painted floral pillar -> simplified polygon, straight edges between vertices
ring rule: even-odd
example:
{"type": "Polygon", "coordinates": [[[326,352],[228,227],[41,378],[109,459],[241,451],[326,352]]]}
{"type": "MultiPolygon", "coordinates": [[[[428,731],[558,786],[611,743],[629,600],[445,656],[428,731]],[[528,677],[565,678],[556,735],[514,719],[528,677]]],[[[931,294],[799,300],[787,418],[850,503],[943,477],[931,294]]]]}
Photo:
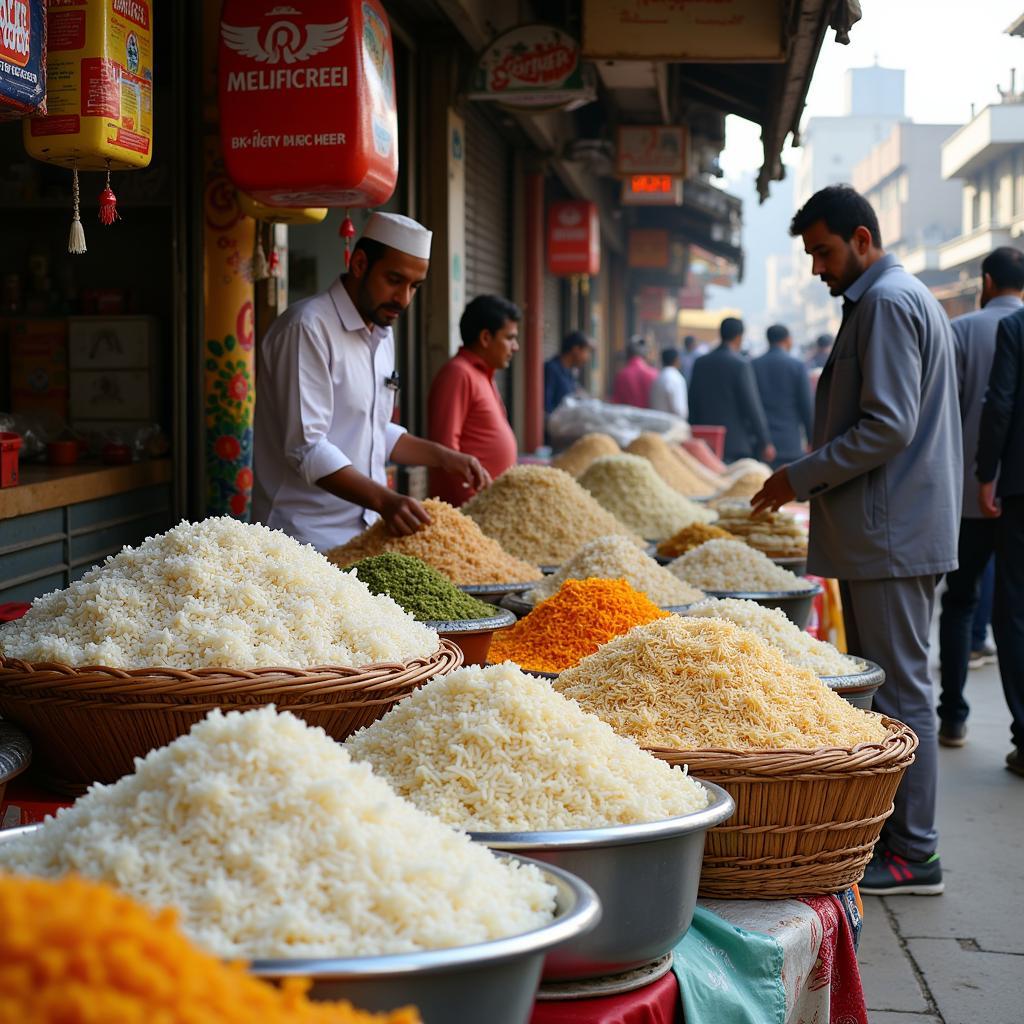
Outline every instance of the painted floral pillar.
{"type": "Polygon", "coordinates": [[[251,265],[255,236],[255,221],[241,214],[234,186],[226,179],[219,158],[219,142],[215,139],[207,139],[207,177],[204,198],[205,329],[204,334],[204,405],[206,509],[208,515],[230,515],[244,520],[249,518],[253,480],[254,346],[254,313],[251,265]]]}
{"type": "Polygon", "coordinates": [[[204,157],[203,241],[204,249],[204,329],[202,337],[205,508],[207,515],[230,515],[246,521],[250,516],[253,479],[254,346],[254,294],[251,267],[255,238],[255,221],[241,213],[235,188],[225,174],[219,135],[219,112],[217,99],[216,56],[220,30],[220,3],[204,5],[203,47],[204,157]]]}

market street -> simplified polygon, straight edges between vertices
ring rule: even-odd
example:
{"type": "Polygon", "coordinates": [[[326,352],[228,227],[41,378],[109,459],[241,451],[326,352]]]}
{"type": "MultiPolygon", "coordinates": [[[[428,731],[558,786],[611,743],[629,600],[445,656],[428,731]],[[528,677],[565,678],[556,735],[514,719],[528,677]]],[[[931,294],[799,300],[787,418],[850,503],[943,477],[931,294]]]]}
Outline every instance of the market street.
{"type": "Polygon", "coordinates": [[[970,671],[966,692],[971,708],[967,745],[961,749],[940,748],[939,847],[947,887],[941,897],[865,897],[865,924],[858,957],[871,1024],[1018,1024],[1024,1015],[1021,1005],[1021,972],[1024,967],[1024,935],[1020,927],[1020,895],[1024,872],[1020,858],[1021,823],[1024,818],[1024,781],[1004,769],[1003,758],[1009,749],[1008,714],[995,665],[970,671]]]}

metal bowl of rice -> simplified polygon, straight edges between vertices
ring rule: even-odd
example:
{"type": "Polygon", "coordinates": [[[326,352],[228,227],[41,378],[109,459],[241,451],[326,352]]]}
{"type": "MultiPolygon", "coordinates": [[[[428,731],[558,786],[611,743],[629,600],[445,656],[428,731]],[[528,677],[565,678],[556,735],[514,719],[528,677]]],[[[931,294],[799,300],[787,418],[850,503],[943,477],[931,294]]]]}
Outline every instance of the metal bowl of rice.
{"type": "MultiPolygon", "coordinates": [[[[533,931],[473,945],[390,955],[324,959],[318,958],[253,960],[249,965],[250,974],[272,981],[294,976],[311,978],[310,996],[316,1000],[347,1000],[365,1010],[388,1011],[407,1004],[417,1007],[424,1024],[450,1024],[455,1021],[477,1021],[492,1024],[528,1024],[546,956],[551,949],[576,940],[599,924],[601,905],[591,886],[564,870],[547,863],[534,862],[557,892],[555,917],[548,924],[533,931]]],[[[0,830],[0,842],[33,831],[40,825],[0,830]]]]}
{"type": "Polygon", "coordinates": [[[810,588],[791,591],[763,591],[759,592],[725,591],[705,589],[706,597],[726,599],[750,600],[764,607],[782,610],[790,620],[801,629],[806,628],[814,599],[824,591],[820,584],[813,584],[810,588]]]}
{"type": "Polygon", "coordinates": [[[874,695],[885,681],[885,672],[879,665],[867,659],[856,656],[856,660],[864,663],[865,669],[861,672],[838,676],[820,676],[821,681],[840,696],[856,707],[870,712],[874,695]]]}
{"type": "MultiPolygon", "coordinates": [[[[500,607],[509,611],[517,618],[522,618],[531,613],[538,606],[528,600],[526,594],[510,594],[501,600],[500,607]]],[[[671,613],[684,614],[693,604],[685,604],[683,605],[667,605],[659,606],[661,610],[671,613]]]]}
{"type": "Polygon", "coordinates": [[[736,809],[731,796],[717,785],[697,779],[712,797],[707,808],[667,820],[632,825],[582,830],[504,833],[470,833],[471,838],[495,850],[513,852],[572,873],[591,885],[601,901],[602,915],[600,925],[549,952],[544,965],[544,981],[569,981],[625,972],[662,956],[674,948],[688,930],[696,904],[706,831],[725,822],[736,809]]]}
{"type": "Polygon", "coordinates": [[[508,595],[521,594],[533,588],[538,581],[519,583],[498,583],[458,585],[458,589],[487,603],[498,604],[508,595]]]}
{"type": "Polygon", "coordinates": [[[804,576],[807,571],[807,553],[795,556],[769,556],[774,563],[798,576],[804,576]]]}

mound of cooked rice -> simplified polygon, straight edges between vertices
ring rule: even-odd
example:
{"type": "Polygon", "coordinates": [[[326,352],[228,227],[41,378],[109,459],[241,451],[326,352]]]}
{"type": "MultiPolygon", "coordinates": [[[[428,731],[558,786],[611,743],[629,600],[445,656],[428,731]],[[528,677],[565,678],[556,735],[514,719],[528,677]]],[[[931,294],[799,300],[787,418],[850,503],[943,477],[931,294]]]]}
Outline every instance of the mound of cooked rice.
{"type": "Polygon", "coordinates": [[[603,646],[552,682],[556,689],[643,746],[682,749],[814,749],[883,741],[887,733],[878,716],[856,708],[834,693],[809,670],[793,667],[779,651],[754,634],[724,620],[674,615],[633,629],[603,646]]]}
{"type": "Polygon", "coordinates": [[[799,592],[813,588],[808,581],[777,565],[765,555],[741,541],[714,539],[684,553],[669,564],[668,569],[677,576],[706,591],[759,593],[768,592],[799,592]]]}
{"type": "Polygon", "coordinates": [[[532,603],[543,601],[557,592],[563,582],[569,579],[585,579],[593,577],[609,579],[623,579],[636,590],[645,593],[650,600],[660,606],[679,606],[691,604],[704,598],[703,592],[687,584],[623,537],[605,536],[586,542],[553,574],[548,576],[524,596],[532,603]]]}
{"type": "Polygon", "coordinates": [[[841,653],[831,644],[820,641],[798,627],[781,610],[764,607],[753,601],[746,600],[710,598],[688,609],[688,615],[725,619],[756,634],[779,650],[791,664],[808,669],[819,676],[841,676],[859,673],[865,670],[864,663],[841,653]]]}
{"type": "Polygon", "coordinates": [[[486,668],[470,667],[433,680],[344,744],[355,760],[365,760],[403,796],[447,824],[470,831],[536,831],[606,827],[661,820],[707,807],[708,795],[698,783],[653,757],[538,679],[507,663],[486,668]]]}
{"type": "Polygon", "coordinates": [[[658,476],[650,462],[636,455],[623,454],[597,458],[580,477],[580,483],[606,508],[636,533],[648,540],[660,540],[695,522],[712,522],[716,517],[716,513],[688,499],[674,490],[658,476]]]}
{"type": "Polygon", "coordinates": [[[473,944],[536,929],[552,919],[555,891],[535,867],[501,860],[400,797],[364,763],[357,763],[321,730],[269,707],[243,714],[213,712],[184,737],[136,762],[136,771],[111,786],[98,785],[36,832],[0,845],[0,869],[52,878],[73,872],[108,883],[152,908],[175,907],[185,934],[208,951],[225,958],[285,958],[369,956],[473,944]]]}
{"type": "Polygon", "coordinates": [[[38,598],[24,617],[0,628],[0,649],[6,656],[35,662],[52,661],[72,665],[105,665],[119,668],[166,667],[178,668],[361,665],[373,662],[403,661],[432,654],[438,647],[436,634],[417,622],[388,597],[375,597],[357,577],[341,572],[320,553],[279,531],[223,517],[182,524],[133,548],[127,547],[67,588],[38,598]]]}
{"type": "Polygon", "coordinates": [[[430,524],[413,535],[397,537],[388,531],[382,520],[347,543],[328,552],[329,560],[339,566],[346,567],[360,560],[387,552],[393,552],[419,558],[459,585],[475,585],[530,582],[544,575],[537,566],[512,555],[497,541],[484,534],[473,520],[447,503],[436,499],[429,499],[422,503],[432,519],[430,524]]]}
{"type": "Polygon", "coordinates": [[[579,438],[568,448],[552,460],[552,466],[577,477],[599,456],[612,454],[617,454],[621,451],[618,443],[609,435],[601,433],[588,433],[579,438]]]}
{"type": "Polygon", "coordinates": [[[475,495],[463,508],[464,513],[473,519],[485,534],[495,539],[508,551],[519,557],[541,565],[559,564],[571,556],[583,541],[606,535],[623,535],[641,548],[644,543],[603,507],[566,472],[549,467],[534,465],[512,466],[498,477],[491,486],[475,495]]]}

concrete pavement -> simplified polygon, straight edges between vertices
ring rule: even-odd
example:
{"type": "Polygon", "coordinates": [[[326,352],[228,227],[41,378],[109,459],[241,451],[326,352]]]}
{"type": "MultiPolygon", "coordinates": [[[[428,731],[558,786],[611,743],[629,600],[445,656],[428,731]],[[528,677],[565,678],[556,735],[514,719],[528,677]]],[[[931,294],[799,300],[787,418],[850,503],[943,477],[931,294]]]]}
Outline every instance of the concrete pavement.
{"type": "Polygon", "coordinates": [[[1024,1024],[1024,780],[1004,769],[1004,757],[1010,750],[1009,719],[996,666],[985,667],[969,673],[966,695],[971,708],[966,747],[959,749],[940,748],[939,841],[946,891],[941,897],[865,897],[865,922],[858,956],[871,1024],[1024,1024]]]}

